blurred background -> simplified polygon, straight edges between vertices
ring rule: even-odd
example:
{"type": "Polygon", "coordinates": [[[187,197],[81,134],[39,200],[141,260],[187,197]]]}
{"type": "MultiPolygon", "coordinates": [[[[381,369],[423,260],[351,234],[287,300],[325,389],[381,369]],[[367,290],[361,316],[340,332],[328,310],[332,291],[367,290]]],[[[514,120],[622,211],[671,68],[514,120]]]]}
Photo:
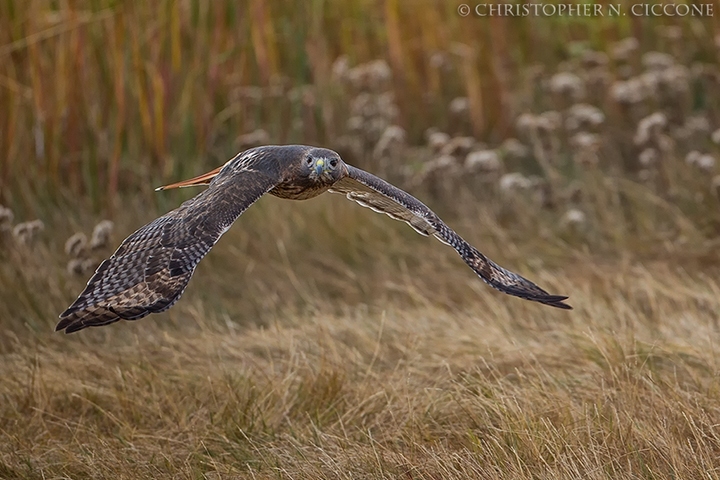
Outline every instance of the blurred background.
{"type": "MultiPolygon", "coordinates": [[[[192,191],[154,193],[153,187],[208,171],[248,147],[273,143],[305,143],[337,149],[346,161],[384,177],[421,198],[481,250],[517,269],[571,268],[584,255],[605,263],[631,258],[715,267],[720,239],[720,179],[717,158],[720,147],[720,40],[717,17],[460,17],[455,4],[442,1],[176,1],[140,2],[35,0],[3,2],[0,7],[0,185],[2,319],[45,331],[85,282],[96,265],[130,232],[196,193],[192,191]]],[[[473,301],[471,274],[463,276],[453,253],[387,220],[344,204],[339,197],[289,203],[267,198],[250,210],[200,269],[197,284],[213,285],[188,292],[234,318],[257,318],[270,309],[325,304],[381,303],[388,295],[412,302],[422,297],[451,307],[473,301]]]]}
{"type": "Polygon", "coordinates": [[[0,478],[334,478],[715,478],[720,452],[720,390],[717,348],[720,292],[720,8],[715,0],[713,16],[632,16],[630,1],[618,4],[626,15],[591,17],[461,17],[456,3],[443,0],[161,0],[150,2],[107,0],[2,0],[0,8],[0,478]],[[78,296],[94,269],[128,234],[197,193],[193,188],[155,193],[154,188],[211,170],[246,148],[273,143],[313,144],[337,150],[347,162],[377,174],[420,198],[471,244],[503,266],[524,275],[552,293],[569,295],[575,311],[565,312],[504,295],[485,286],[451,249],[405,226],[331,194],[297,203],[266,196],[247,211],[198,267],[182,300],[168,312],[67,336],[52,332],[59,314],[78,296]]]}

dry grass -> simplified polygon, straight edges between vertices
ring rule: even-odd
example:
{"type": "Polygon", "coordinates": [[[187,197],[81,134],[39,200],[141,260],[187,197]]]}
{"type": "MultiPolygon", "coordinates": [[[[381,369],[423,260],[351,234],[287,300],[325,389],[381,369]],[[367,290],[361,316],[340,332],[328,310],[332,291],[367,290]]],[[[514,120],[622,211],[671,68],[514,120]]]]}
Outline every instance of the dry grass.
{"type": "Polygon", "coordinates": [[[320,308],[311,313],[276,316],[263,327],[242,327],[203,312],[201,303],[187,308],[174,327],[160,318],[65,337],[47,332],[30,343],[19,339],[1,363],[0,477],[6,478],[230,478],[524,478],[718,478],[720,407],[717,354],[719,285],[715,279],[697,279],[665,267],[598,267],[543,278],[559,290],[571,293],[575,311],[566,313],[511,300],[478,288],[473,307],[453,311],[433,306],[417,309],[348,307],[335,314],[320,308]]]}
{"type": "MultiPolygon", "coordinates": [[[[484,286],[444,246],[416,235],[404,226],[334,197],[296,204],[268,198],[249,211],[203,263],[181,303],[165,314],[68,336],[52,333],[54,319],[83,283],[63,273],[63,260],[40,240],[31,247],[14,247],[2,268],[4,334],[0,372],[0,477],[10,478],[484,478],[718,478],[720,406],[716,343],[720,305],[720,286],[710,268],[692,273],[671,261],[602,260],[578,254],[561,269],[525,271],[527,247],[511,241],[504,244],[508,262],[553,291],[570,294],[575,310],[566,313],[502,295],[484,286]],[[374,252],[362,240],[375,237],[385,248],[374,252]],[[277,248],[259,247],[273,238],[271,232],[278,232],[277,248]],[[342,229],[328,226],[340,218],[342,229]]],[[[501,250],[477,226],[464,233],[496,258],[501,250]]]]}
{"type": "Polygon", "coordinates": [[[720,232],[720,44],[716,18],[459,18],[455,5],[440,1],[333,2],[168,0],[153,2],[9,0],[0,5],[0,330],[0,478],[720,478],[720,370],[716,357],[720,303],[718,236],[720,232]],[[574,311],[564,312],[497,294],[477,280],[452,250],[331,194],[303,203],[264,198],[246,212],[199,267],[183,299],[166,314],[67,336],[51,332],[58,315],[81,290],[88,275],[68,274],[65,240],[80,231],[87,236],[100,218],[112,218],[116,232],[110,246],[88,253],[96,263],[134,229],[178,204],[189,192],[152,193],[153,186],[214,168],[242,148],[258,142],[319,144],[338,149],[345,159],[410,189],[488,256],[555,293],[569,294],[574,311]]]}

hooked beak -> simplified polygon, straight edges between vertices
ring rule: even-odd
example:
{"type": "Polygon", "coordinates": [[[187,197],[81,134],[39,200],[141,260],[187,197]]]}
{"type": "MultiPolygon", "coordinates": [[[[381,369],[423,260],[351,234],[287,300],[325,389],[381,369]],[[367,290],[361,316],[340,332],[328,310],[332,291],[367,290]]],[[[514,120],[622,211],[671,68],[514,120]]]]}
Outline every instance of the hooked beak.
{"type": "Polygon", "coordinates": [[[318,176],[319,176],[323,173],[328,172],[330,168],[329,163],[325,158],[320,158],[315,161],[315,171],[318,176]]]}

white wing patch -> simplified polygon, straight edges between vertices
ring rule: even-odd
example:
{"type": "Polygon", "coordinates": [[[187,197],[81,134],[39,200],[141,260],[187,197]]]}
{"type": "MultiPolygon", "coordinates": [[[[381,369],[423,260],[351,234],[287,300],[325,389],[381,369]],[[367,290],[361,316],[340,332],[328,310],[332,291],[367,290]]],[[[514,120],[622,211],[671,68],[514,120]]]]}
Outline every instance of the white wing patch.
{"type": "Polygon", "coordinates": [[[390,198],[375,192],[357,190],[349,191],[343,188],[338,188],[334,187],[329,190],[332,193],[338,193],[343,194],[350,200],[354,201],[360,205],[379,213],[383,213],[396,220],[403,221],[413,228],[415,231],[424,236],[435,235],[437,231],[425,218],[403,206],[390,198]]]}

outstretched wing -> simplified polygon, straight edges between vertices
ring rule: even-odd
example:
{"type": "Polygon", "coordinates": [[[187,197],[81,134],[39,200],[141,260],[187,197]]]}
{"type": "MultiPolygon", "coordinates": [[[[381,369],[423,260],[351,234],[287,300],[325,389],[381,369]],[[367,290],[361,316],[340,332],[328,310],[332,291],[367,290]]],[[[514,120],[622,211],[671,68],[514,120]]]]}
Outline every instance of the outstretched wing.
{"type": "Polygon", "coordinates": [[[564,302],[568,297],[550,294],[530,281],[517,274],[500,267],[468,243],[449,227],[432,211],[415,197],[377,177],[360,169],[347,165],[347,175],[331,187],[330,192],[344,194],[347,198],[375,211],[384,213],[395,219],[405,221],[418,232],[427,236],[432,235],[442,242],[454,248],[465,262],[477,275],[492,287],[505,293],[559,308],[568,309],[573,308],[564,302]]]}
{"type": "Polygon", "coordinates": [[[77,300],[62,314],[56,329],[69,333],[91,326],[101,326],[121,320],[133,320],[170,308],[181,296],[198,263],[208,252],[221,236],[246,209],[278,183],[279,174],[256,170],[245,164],[219,172],[207,189],[172,211],[147,224],[125,239],[115,253],[100,265],[77,300]]]}

